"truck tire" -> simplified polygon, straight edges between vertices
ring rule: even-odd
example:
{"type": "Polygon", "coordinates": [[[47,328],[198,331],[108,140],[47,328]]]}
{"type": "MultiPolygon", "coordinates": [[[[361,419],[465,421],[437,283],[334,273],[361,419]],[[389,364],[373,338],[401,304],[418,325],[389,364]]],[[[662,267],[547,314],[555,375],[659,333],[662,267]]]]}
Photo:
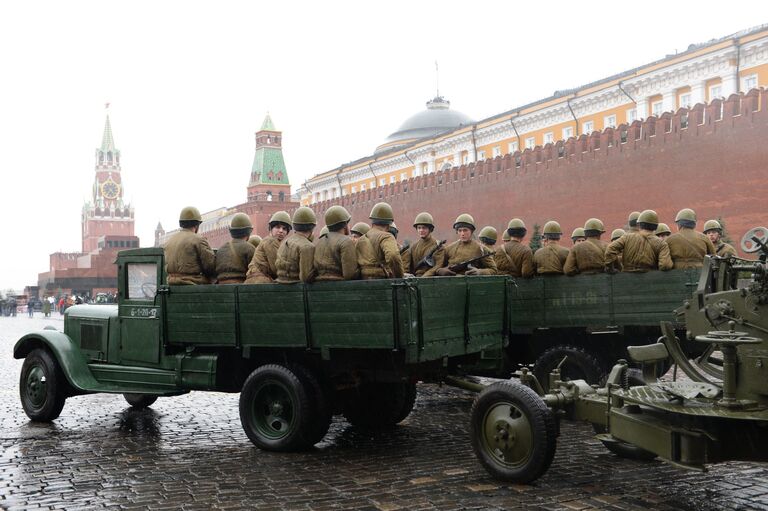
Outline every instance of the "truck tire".
{"type": "Polygon", "coordinates": [[[344,403],[343,414],[350,423],[356,426],[374,429],[392,427],[406,418],[412,410],[415,403],[417,392],[415,383],[407,382],[399,382],[395,383],[368,383],[361,386],[356,393],[344,403]]]}
{"type": "Polygon", "coordinates": [[[128,393],[124,393],[123,396],[127,403],[132,407],[138,409],[143,409],[148,407],[155,403],[158,398],[158,395],[144,394],[128,393]]]}
{"type": "Polygon", "coordinates": [[[479,461],[492,476],[500,480],[525,484],[537,479],[547,471],[555,455],[558,430],[555,416],[539,396],[530,388],[515,381],[505,381],[491,384],[477,396],[472,406],[470,422],[470,431],[472,446],[479,461]]]}
{"type": "Polygon", "coordinates": [[[312,410],[312,425],[307,439],[310,445],[314,445],[322,440],[328,432],[332,418],[332,407],[329,397],[329,393],[319,382],[312,371],[301,365],[296,364],[291,368],[301,381],[308,396],[312,410]]]}
{"type": "Polygon", "coordinates": [[[270,364],[257,367],[245,381],[239,400],[239,412],[242,426],[249,439],[258,447],[264,450],[286,452],[306,449],[311,445],[314,425],[310,400],[305,386],[295,372],[285,366],[270,364]]]}
{"type": "Polygon", "coordinates": [[[535,361],[533,372],[546,392],[549,387],[549,375],[561,362],[567,356],[566,360],[561,367],[561,380],[565,381],[582,379],[591,384],[599,384],[604,377],[606,372],[599,360],[584,349],[568,345],[558,345],[544,351],[535,361]]]}
{"type": "Polygon", "coordinates": [[[26,357],[22,366],[19,388],[22,407],[29,418],[34,421],[43,422],[50,422],[59,417],[66,400],[66,381],[57,361],[48,350],[38,348],[31,351],[26,357]]]}

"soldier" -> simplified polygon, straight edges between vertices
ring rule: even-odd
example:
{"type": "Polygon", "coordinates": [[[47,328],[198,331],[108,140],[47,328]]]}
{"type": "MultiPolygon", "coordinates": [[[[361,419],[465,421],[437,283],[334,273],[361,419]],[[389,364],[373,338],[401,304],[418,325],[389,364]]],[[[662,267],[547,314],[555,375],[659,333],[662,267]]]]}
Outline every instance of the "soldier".
{"type": "Polygon", "coordinates": [[[238,213],[233,216],[230,225],[230,234],[232,239],[223,245],[217,250],[215,260],[217,279],[219,284],[244,283],[249,264],[256,249],[247,241],[253,229],[250,219],[245,213],[238,213]]]}
{"type": "Polygon", "coordinates": [[[494,257],[494,262],[497,266],[497,273],[511,276],[527,278],[533,276],[535,271],[532,252],[529,246],[523,244],[522,242],[527,232],[524,222],[518,218],[513,218],[508,224],[507,232],[510,236],[510,240],[496,250],[494,257]]]}
{"type": "Polygon", "coordinates": [[[606,250],[605,259],[605,270],[613,272],[619,255],[622,255],[623,272],[645,272],[658,269],[664,271],[671,269],[673,265],[669,249],[666,242],[655,236],[654,232],[658,225],[658,216],[654,210],[645,210],[640,215],[637,222],[638,232],[629,232],[611,243],[606,250]]]}
{"type": "Polygon", "coordinates": [[[574,246],[578,244],[586,241],[586,238],[584,230],[582,227],[578,227],[573,230],[571,237],[574,246]]]}
{"type": "MultiPolygon", "coordinates": [[[[602,223],[599,219],[592,218],[587,221],[583,230],[586,239],[582,242],[576,241],[568,254],[563,270],[565,274],[571,276],[579,274],[590,274],[604,272],[604,255],[605,251],[604,244],[598,237],[605,231],[602,223]]],[[[577,235],[576,230],[573,235],[577,235]]]]}
{"type": "Polygon", "coordinates": [[[215,254],[205,239],[197,233],[202,220],[200,213],[195,207],[184,207],[181,212],[179,220],[180,230],[170,238],[164,247],[168,285],[184,285],[209,284],[215,276],[215,254]]]}
{"type": "Polygon", "coordinates": [[[437,269],[435,262],[443,260],[445,250],[442,246],[437,249],[439,242],[433,238],[431,234],[434,229],[434,224],[433,217],[427,212],[421,212],[415,218],[413,225],[417,232],[419,239],[413,244],[409,248],[402,256],[404,267],[404,271],[418,277],[427,277],[434,276],[437,269]],[[430,267],[425,258],[431,254],[432,267],[430,267]]]}
{"type": "Polygon", "coordinates": [[[352,241],[356,241],[363,236],[369,231],[370,227],[367,223],[361,222],[357,222],[350,230],[350,237],[354,240],[352,241]]]}
{"type": "Polygon", "coordinates": [[[715,250],[714,246],[708,237],[701,233],[695,231],[696,221],[696,216],[693,210],[686,208],[679,211],[675,220],[678,226],[678,232],[671,235],[665,240],[669,248],[670,255],[676,269],[702,268],[705,255],[715,255],[715,250]]]}
{"type": "Polygon", "coordinates": [[[349,223],[351,216],[346,209],[340,206],[332,206],[325,213],[324,217],[329,232],[325,236],[321,236],[314,250],[314,269],[316,276],[316,281],[327,281],[350,280],[357,278],[358,274],[358,267],[355,243],[349,236],[349,223]]]}
{"type": "Polygon", "coordinates": [[[390,278],[403,278],[403,265],[398,246],[394,237],[389,231],[389,226],[394,220],[391,206],[383,201],[374,205],[370,214],[372,225],[370,229],[362,238],[358,239],[357,247],[358,261],[362,279],[390,278]]]}
{"type": "Polygon", "coordinates": [[[624,235],[626,232],[622,229],[618,228],[614,230],[613,229],[611,236],[611,242],[612,242],[624,235]]]}
{"type": "Polygon", "coordinates": [[[497,232],[495,228],[491,226],[484,226],[480,231],[478,237],[480,241],[484,246],[492,251],[495,251],[494,247],[497,241],[498,237],[497,232]]]}
{"type": "Polygon", "coordinates": [[[659,223],[657,228],[655,231],[655,235],[661,239],[666,239],[667,237],[671,235],[671,231],[666,223],[659,223]]]}
{"type": "Polygon", "coordinates": [[[329,229],[327,225],[325,226],[323,226],[320,231],[319,238],[317,239],[321,239],[329,234],[329,229]]]}
{"type": "Polygon", "coordinates": [[[263,241],[261,237],[257,235],[253,235],[249,237],[248,242],[256,249],[261,241],[263,241]]]}
{"type": "Polygon", "coordinates": [[[640,217],[640,212],[634,211],[629,214],[628,220],[628,232],[638,232],[639,230],[637,226],[639,215],[640,217]]]}
{"type": "Polygon", "coordinates": [[[473,240],[472,236],[476,228],[473,217],[466,213],[458,216],[453,226],[459,236],[458,240],[452,243],[446,248],[440,261],[436,261],[436,269],[435,274],[439,276],[470,275],[491,275],[496,274],[497,269],[492,255],[488,256],[469,265],[460,264],[483,255],[494,254],[477,241],[473,240]]]}
{"type": "Polygon", "coordinates": [[[281,243],[277,253],[276,265],[277,271],[277,282],[284,284],[303,282],[310,282],[314,276],[314,254],[315,248],[310,239],[312,232],[316,225],[316,216],[310,208],[302,206],[293,213],[292,224],[294,232],[281,243]]]}
{"type": "Polygon", "coordinates": [[[565,262],[569,253],[569,249],[560,246],[559,241],[562,235],[562,230],[559,224],[555,221],[548,221],[544,226],[543,230],[544,246],[540,248],[534,253],[533,258],[537,273],[542,275],[547,274],[564,274],[563,270],[565,262]]]}
{"type": "Polygon", "coordinates": [[[279,246],[291,230],[291,217],[286,211],[278,211],[271,216],[269,223],[270,234],[261,241],[255,251],[252,259],[249,265],[245,283],[248,284],[257,284],[272,283],[277,277],[276,259],[279,246]]]}
{"type": "Polygon", "coordinates": [[[504,230],[502,236],[502,241],[505,243],[509,241],[510,241],[511,238],[507,230],[504,230]]]}
{"type": "Polygon", "coordinates": [[[704,225],[704,234],[707,236],[714,246],[716,255],[721,257],[736,256],[736,252],[733,246],[721,240],[722,234],[722,229],[721,225],[718,221],[713,219],[714,220],[708,220],[704,225]]]}

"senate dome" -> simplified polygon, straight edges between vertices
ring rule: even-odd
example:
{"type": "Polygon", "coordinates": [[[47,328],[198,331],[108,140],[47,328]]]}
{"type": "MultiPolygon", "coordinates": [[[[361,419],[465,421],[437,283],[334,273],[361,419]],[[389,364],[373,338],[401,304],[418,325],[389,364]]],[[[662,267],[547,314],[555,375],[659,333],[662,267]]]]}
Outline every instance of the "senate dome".
{"type": "Polygon", "coordinates": [[[471,118],[460,112],[450,109],[450,102],[441,96],[437,96],[426,103],[426,109],[410,117],[380,145],[376,148],[375,153],[379,153],[392,148],[403,146],[410,142],[426,137],[432,137],[444,132],[449,131],[474,122],[471,118]]]}

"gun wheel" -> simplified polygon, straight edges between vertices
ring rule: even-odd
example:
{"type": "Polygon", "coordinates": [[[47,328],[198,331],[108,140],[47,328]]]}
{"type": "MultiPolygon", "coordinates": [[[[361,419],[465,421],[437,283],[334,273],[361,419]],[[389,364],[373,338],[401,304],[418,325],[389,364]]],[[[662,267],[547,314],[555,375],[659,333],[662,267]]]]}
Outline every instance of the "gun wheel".
{"type": "Polygon", "coordinates": [[[128,393],[124,393],[123,396],[127,403],[132,407],[138,409],[143,409],[148,407],[155,403],[158,398],[158,395],[144,394],[128,393]]]}
{"type": "Polygon", "coordinates": [[[528,483],[537,479],[545,473],[553,460],[556,448],[557,426],[553,413],[536,393],[526,386],[514,381],[493,383],[478,395],[473,404],[471,413],[470,430],[473,449],[481,464],[494,478],[517,483],[528,483]]]}
{"type": "Polygon", "coordinates": [[[754,241],[752,238],[757,238],[762,244],[768,244],[768,228],[762,227],[756,227],[749,230],[742,238],[740,243],[742,251],[746,253],[752,253],[759,252],[761,248],[760,244],[754,241]]]}
{"type": "Polygon", "coordinates": [[[59,417],[65,403],[66,397],[65,387],[66,383],[57,361],[46,349],[35,349],[26,356],[21,371],[19,389],[22,406],[28,417],[33,421],[46,422],[52,421],[59,417]]]}

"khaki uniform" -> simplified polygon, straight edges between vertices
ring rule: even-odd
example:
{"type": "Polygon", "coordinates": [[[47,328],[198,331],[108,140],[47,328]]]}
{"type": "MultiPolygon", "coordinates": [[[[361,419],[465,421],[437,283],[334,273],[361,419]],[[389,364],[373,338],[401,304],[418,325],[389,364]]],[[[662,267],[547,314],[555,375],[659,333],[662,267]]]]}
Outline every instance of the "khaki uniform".
{"type": "Polygon", "coordinates": [[[589,237],[585,240],[597,246],[602,250],[603,254],[604,254],[609,244],[608,242],[596,238],[590,237],[589,237]]]}
{"type": "Polygon", "coordinates": [[[674,264],[674,269],[702,268],[705,255],[715,255],[715,249],[712,243],[707,236],[692,229],[685,228],[681,228],[678,232],[671,235],[665,240],[669,248],[670,255],[674,264]]]}
{"type": "Polygon", "coordinates": [[[569,252],[566,259],[563,270],[565,274],[572,276],[578,274],[591,274],[605,271],[605,250],[597,239],[588,238],[585,242],[574,245],[569,252]]]}
{"type": "Polygon", "coordinates": [[[247,271],[245,284],[255,284],[272,283],[277,277],[277,271],[276,264],[277,252],[281,243],[280,239],[270,236],[266,236],[259,244],[256,248],[247,271]]]}
{"type": "Polygon", "coordinates": [[[358,240],[358,261],[361,271],[361,278],[365,279],[388,278],[403,278],[403,264],[396,241],[393,235],[387,232],[372,228],[365,235],[358,240]],[[368,243],[359,243],[363,238],[367,239],[368,243]]]}
{"type": "MultiPolygon", "coordinates": [[[[465,242],[457,240],[438,252],[442,252],[440,259],[435,259],[436,263],[433,269],[436,270],[444,267],[448,268],[453,265],[475,258],[487,253],[494,254],[477,241],[473,240],[465,242]]],[[[492,255],[472,264],[473,267],[478,269],[480,275],[493,275],[497,274],[497,269],[493,255],[492,255]]],[[[466,270],[455,272],[458,274],[464,274],[466,270]]]]}
{"type": "Polygon", "coordinates": [[[540,248],[534,253],[533,260],[538,274],[564,274],[564,266],[570,251],[568,248],[559,245],[549,244],[540,248]]]}
{"type": "Polygon", "coordinates": [[[510,240],[496,250],[494,257],[494,262],[497,266],[497,270],[498,274],[527,278],[533,276],[535,271],[532,251],[529,246],[523,244],[515,240],[510,240]]]}
{"type": "Polygon", "coordinates": [[[418,266],[421,261],[436,247],[439,242],[430,235],[413,243],[406,252],[402,256],[405,272],[410,273],[418,277],[427,277],[434,276],[437,269],[437,263],[443,260],[445,247],[441,247],[433,254],[433,258],[436,264],[431,268],[426,265],[418,266]]]}
{"type": "Polygon", "coordinates": [[[716,250],[716,255],[722,257],[737,256],[735,249],[732,245],[719,241],[716,250]]]}
{"type": "Polygon", "coordinates": [[[233,239],[220,247],[216,252],[215,263],[218,284],[244,283],[248,267],[255,251],[255,247],[243,239],[233,239]]]}
{"type": "Polygon", "coordinates": [[[358,266],[355,242],[347,236],[338,232],[330,232],[318,240],[314,253],[314,269],[316,276],[315,281],[327,281],[350,280],[357,278],[358,274],[358,266]]]}
{"type": "Polygon", "coordinates": [[[276,266],[277,268],[277,282],[286,284],[300,282],[310,282],[314,276],[314,255],[315,247],[311,241],[301,234],[294,232],[285,239],[281,244],[277,252],[276,266]]]}
{"type": "Polygon", "coordinates": [[[215,254],[205,239],[189,230],[182,229],[167,242],[164,248],[166,267],[166,271],[168,275],[168,284],[175,285],[209,284],[215,276],[215,254]]]}
{"type": "Polygon", "coordinates": [[[652,233],[627,233],[609,245],[605,255],[605,267],[610,267],[616,262],[618,254],[622,254],[623,272],[645,272],[651,270],[671,270],[673,266],[669,248],[664,240],[657,237],[652,233]]]}

